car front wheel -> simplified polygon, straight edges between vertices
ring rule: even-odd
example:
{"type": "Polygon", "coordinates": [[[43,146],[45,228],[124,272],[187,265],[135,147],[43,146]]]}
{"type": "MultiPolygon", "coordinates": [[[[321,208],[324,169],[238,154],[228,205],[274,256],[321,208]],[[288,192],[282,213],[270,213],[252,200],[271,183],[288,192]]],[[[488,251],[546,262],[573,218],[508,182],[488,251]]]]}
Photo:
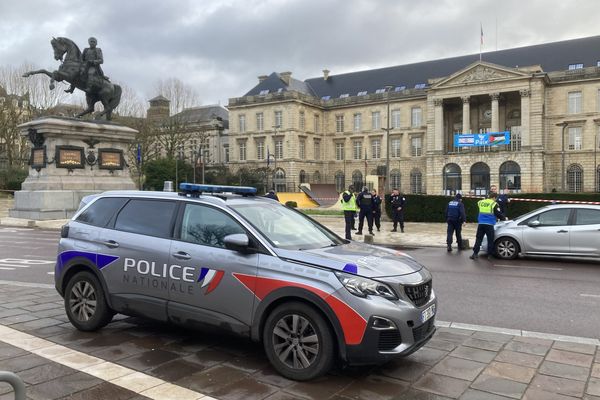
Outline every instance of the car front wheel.
{"type": "Polygon", "coordinates": [[[331,369],[335,358],[334,342],[330,328],[321,314],[311,307],[302,303],[294,302],[280,305],[267,317],[263,333],[263,342],[266,353],[271,363],[280,374],[291,379],[301,381],[313,379],[326,373],[331,369]]]}
{"type": "Polygon", "coordinates": [[[506,237],[501,237],[496,242],[496,255],[503,259],[513,259],[517,258],[519,251],[519,245],[514,239],[506,237]]]}
{"type": "Polygon", "coordinates": [[[64,300],[66,312],[69,319],[73,326],[82,331],[94,331],[103,327],[109,323],[114,315],[111,309],[107,305],[104,291],[97,277],[89,271],[82,271],[74,275],[69,281],[66,287],[64,300]]]}

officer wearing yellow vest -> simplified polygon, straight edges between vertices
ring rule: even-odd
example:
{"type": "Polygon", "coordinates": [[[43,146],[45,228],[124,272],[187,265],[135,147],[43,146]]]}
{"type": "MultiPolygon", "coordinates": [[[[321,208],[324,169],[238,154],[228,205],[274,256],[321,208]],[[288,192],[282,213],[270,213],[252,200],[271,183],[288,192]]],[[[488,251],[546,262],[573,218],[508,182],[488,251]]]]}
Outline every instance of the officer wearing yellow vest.
{"type": "Polygon", "coordinates": [[[480,250],[484,235],[487,237],[487,250],[488,258],[494,258],[494,226],[496,223],[497,219],[505,220],[508,219],[500,210],[499,204],[495,201],[498,194],[492,191],[489,194],[487,198],[481,200],[477,203],[479,211],[478,220],[478,226],[476,236],[476,240],[473,249],[473,253],[470,257],[470,259],[476,259],[480,250]]]}
{"type": "Polygon", "coordinates": [[[353,186],[350,186],[347,190],[342,193],[342,197],[340,201],[342,206],[342,209],[344,213],[345,225],[345,239],[352,240],[351,234],[351,230],[354,223],[354,216],[357,210],[356,198],[354,194],[353,186]]]}

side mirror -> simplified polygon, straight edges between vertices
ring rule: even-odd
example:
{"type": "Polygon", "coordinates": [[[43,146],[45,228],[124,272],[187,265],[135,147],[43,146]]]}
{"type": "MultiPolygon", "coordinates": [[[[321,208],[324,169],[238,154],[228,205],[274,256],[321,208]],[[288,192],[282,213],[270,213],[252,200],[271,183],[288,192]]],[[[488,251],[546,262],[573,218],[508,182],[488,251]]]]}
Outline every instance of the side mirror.
{"type": "Polygon", "coordinates": [[[542,224],[538,221],[540,220],[531,220],[533,221],[529,221],[527,225],[530,227],[534,227],[534,228],[539,226],[542,224]]]}
{"type": "Polygon", "coordinates": [[[223,239],[225,247],[230,250],[245,253],[251,252],[249,246],[250,244],[248,236],[245,234],[232,234],[228,235],[223,239]]]}

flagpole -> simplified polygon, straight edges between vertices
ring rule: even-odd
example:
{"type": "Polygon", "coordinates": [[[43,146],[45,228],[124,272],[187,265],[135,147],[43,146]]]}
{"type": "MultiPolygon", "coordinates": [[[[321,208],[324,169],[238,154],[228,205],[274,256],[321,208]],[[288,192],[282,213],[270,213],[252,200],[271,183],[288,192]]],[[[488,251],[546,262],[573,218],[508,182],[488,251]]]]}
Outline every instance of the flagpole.
{"type": "Polygon", "coordinates": [[[480,63],[482,60],[482,55],[483,37],[483,33],[482,24],[480,21],[480,63]]]}

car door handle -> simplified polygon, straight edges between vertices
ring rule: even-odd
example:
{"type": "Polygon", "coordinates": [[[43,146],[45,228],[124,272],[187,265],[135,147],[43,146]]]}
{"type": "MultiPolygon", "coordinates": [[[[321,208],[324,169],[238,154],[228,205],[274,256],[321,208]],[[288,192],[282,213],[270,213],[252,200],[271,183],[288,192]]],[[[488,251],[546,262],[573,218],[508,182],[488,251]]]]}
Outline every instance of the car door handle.
{"type": "Polygon", "coordinates": [[[187,253],[181,251],[173,254],[172,253],[173,257],[174,257],[180,260],[189,260],[191,259],[191,255],[187,253]]]}
{"type": "Polygon", "coordinates": [[[557,233],[568,233],[568,231],[566,230],[561,230],[557,231],[557,233]]]}
{"type": "Polygon", "coordinates": [[[113,248],[118,248],[120,244],[113,240],[109,240],[104,242],[99,242],[102,244],[106,246],[106,247],[113,248]]]}

